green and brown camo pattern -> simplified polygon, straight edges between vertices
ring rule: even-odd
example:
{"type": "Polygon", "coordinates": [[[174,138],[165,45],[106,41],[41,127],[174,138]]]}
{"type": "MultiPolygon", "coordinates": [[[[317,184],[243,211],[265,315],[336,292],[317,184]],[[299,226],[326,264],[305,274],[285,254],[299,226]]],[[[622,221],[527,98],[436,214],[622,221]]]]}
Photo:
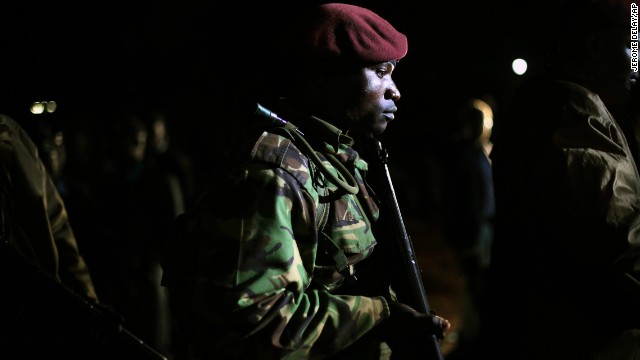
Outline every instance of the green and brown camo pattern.
{"type": "MultiPolygon", "coordinates": [[[[318,266],[324,254],[319,250],[316,224],[318,193],[315,187],[325,179],[288,138],[265,131],[247,154],[246,161],[235,170],[227,183],[203,198],[197,209],[187,215],[185,238],[197,247],[193,279],[173,278],[174,283],[193,283],[192,297],[177,314],[188,314],[195,348],[206,358],[258,358],[314,358],[324,356],[346,347],[378,324],[389,313],[385,298],[338,295],[326,290],[340,285],[323,283],[337,277],[320,273],[327,270],[318,266]]],[[[325,231],[347,253],[363,258],[370,254],[376,242],[368,219],[377,219],[379,209],[368,195],[362,180],[362,171],[366,171],[367,164],[351,149],[344,146],[336,154],[352,171],[361,188],[358,196],[338,193],[333,200],[325,231]]],[[[185,294],[175,294],[179,286],[171,287],[171,268],[165,267],[165,282],[175,299],[185,294]]],[[[329,193],[337,193],[337,188],[328,183],[329,193]]],[[[190,262],[188,255],[182,262],[190,262]]],[[[325,160],[331,171],[336,171],[325,160]]]]}

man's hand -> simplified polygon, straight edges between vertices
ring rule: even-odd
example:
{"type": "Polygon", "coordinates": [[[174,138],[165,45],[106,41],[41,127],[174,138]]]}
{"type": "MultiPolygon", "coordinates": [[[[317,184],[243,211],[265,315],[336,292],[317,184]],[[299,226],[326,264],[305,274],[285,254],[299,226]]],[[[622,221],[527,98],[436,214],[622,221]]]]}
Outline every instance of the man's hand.
{"type": "Polygon", "coordinates": [[[427,340],[431,335],[435,335],[439,340],[443,339],[445,333],[451,326],[448,320],[436,315],[428,314],[419,312],[405,304],[394,302],[389,302],[390,312],[390,317],[385,320],[382,325],[383,329],[384,339],[391,348],[394,354],[403,359],[416,356],[421,353],[421,346],[427,346],[427,340]]]}

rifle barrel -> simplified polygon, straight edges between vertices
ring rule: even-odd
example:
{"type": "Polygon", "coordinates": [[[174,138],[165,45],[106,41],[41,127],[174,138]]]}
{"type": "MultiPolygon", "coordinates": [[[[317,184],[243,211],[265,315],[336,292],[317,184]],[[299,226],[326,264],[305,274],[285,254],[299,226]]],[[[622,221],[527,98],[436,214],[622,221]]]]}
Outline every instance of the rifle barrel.
{"type": "MultiPolygon", "coordinates": [[[[380,140],[374,139],[379,161],[384,173],[384,188],[382,192],[384,196],[384,203],[387,207],[388,215],[393,218],[393,225],[395,232],[395,239],[396,249],[399,253],[407,280],[408,285],[413,306],[420,312],[432,314],[429,304],[422,277],[422,272],[416,257],[413,245],[405,226],[400,208],[397,199],[388,165],[388,153],[382,146],[380,140]]],[[[431,345],[427,349],[433,353],[428,355],[427,359],[431,359],[444,360],[439,343],[435,335],[431,335],[429,341],[431,345]]]]}

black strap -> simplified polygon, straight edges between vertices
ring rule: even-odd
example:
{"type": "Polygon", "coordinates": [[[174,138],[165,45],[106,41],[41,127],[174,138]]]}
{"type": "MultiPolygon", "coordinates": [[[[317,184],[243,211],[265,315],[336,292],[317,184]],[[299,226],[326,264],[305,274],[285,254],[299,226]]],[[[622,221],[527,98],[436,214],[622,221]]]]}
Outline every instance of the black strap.
{"type": "Polygon", "coordinates": [[[318,215],[317,220],[317,224],[319,243],[325,253],[332,258],[339,273],[344,276],[344,284],[350,284],[357,280],[355,276],[355,268],[348,263],[348,259],[343,250],[324,232],[324,228],[328,220],[330,203],[318,200],[317,211],[318,215]]]}

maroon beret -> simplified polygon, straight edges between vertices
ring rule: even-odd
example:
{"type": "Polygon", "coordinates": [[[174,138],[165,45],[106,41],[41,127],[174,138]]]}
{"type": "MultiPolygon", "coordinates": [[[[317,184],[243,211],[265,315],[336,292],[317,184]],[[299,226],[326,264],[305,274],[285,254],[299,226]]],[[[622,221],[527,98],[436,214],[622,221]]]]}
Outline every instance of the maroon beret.
{"type": "Polygon", "coordinates": [[[300,41],[304,55],[309,55],[321,61],[327,60],[337,64],[374,64],[388,61],[399,60],[407,54],[408,48],[407,37],[392,26],[389,22],[370,10],[359,6],[339,3],[328,3],[316,6],[305,19],[300,41]]]}

